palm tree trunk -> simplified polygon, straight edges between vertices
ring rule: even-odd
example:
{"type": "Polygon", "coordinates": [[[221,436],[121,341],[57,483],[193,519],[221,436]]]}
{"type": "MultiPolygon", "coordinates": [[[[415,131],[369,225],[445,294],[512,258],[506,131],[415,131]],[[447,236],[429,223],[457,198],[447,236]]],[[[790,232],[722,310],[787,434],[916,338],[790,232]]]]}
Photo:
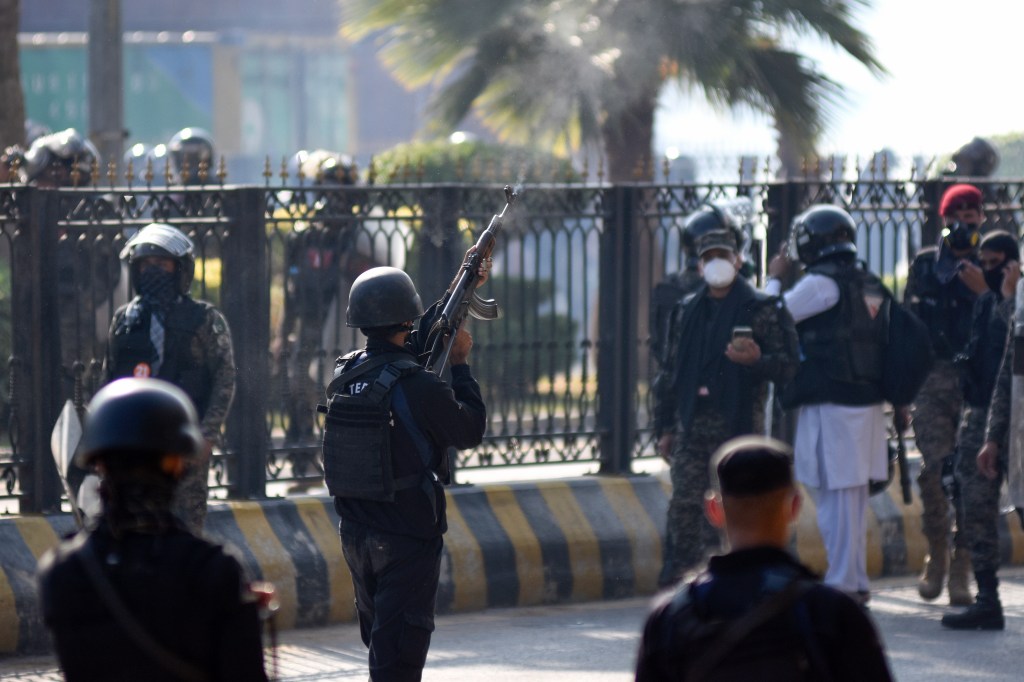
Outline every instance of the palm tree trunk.
{"type": "Polygon", "coordinates": [[[630,108],[623,110],[621,101],[605,107],[608,116],[602,125],[602,139],[607,160],[608,178],[610,182],[632,182],[652,179],[652,156],[654,121],[657,96],[656,92],[645,97],[638,97],[630,108]]]}
{"type": "Polygon", "coordinates": [[[20,77],[20,68],[17,38],[20,21],[20,0],[0,0],[0,151],[7,146],[15,144],[24,145],[24,100],[20,77]]]}

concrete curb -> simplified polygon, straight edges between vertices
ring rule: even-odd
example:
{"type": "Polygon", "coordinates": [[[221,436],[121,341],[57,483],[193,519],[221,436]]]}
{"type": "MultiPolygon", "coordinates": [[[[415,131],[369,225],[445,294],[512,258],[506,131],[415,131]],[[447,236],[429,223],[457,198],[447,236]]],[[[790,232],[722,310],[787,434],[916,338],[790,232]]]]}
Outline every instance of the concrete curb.
{"type": "MultiPolygon", "coordinates": [[[[439,613],[568,602],[591,601],[653,594],[661,564],[662,538],[670,489],[666,481],[654,476],[593,477],[525,483],[456,487],[448,490],[449,523],[437,600],[439,613]]],[[[355,620],[352,589],[337,534],[337,519],[330,497],[302,497],[254,502],[212,503],[207,522],[208,537],[227,546],[253,577],[275,582],[280,599],[279,628],[310,627],[355,620]]],[[[0,653],[28,654],[51,650],[50,639],[40,619],[34,574],[37,558],[75,528],[69,515],[0,519],[0,653]]],[[[887,492],[872,498],[868,542],[871,577],[907,575],[921,570],[926,545],[920,531],[920,500],[904,507],[896,481],[887,492]]],[[[821,572],[826,566],[812,502],[808,499],[797,526],[792,548],[802,560],[821,572]]],[[[1019,524],[1003,518],[1000,527],[1004,564],[1024,564],[1024,537],[1019,524]]]]}

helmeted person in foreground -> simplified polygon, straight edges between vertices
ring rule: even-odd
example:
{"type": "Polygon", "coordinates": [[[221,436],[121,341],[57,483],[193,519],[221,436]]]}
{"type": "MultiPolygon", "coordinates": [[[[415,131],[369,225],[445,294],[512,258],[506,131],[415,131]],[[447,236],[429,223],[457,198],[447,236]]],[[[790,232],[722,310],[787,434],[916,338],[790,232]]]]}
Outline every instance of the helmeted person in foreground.
{"type": "MultiPolygon", "coordinates": [[[[339,358],[330,387],[323,446],[325,478],[339,516],[342,548],[353,579],[361,637],[369,649],[369,673],[374,682],[420,681],[434,625],[434,611],[446,519],[446,502],[442,483],[448,483],[447,447],[470,448],[482,442],[487,418],[479,387],[467,364],[473,339],[461,328],[451,348],[451,385],[418,364],[438,306],[424,312],[416,288],[406,273],[393,267],[376,267],[360,275],[351,287],[346,324],[360,329],[367,337],[366,348],[339,358]]],[[[486,280],[489,263],[483,264],[479,273],[481,285],[486,280]]]]}
{"type": "Polygon", "coordinates": [[[170,510],[172,496],[189,462],[199,457],[204,446],[195,410],[185,393],[165,381],[132,378],[119,380],[99,390],[89,405],[78,457],[82,466],[95,466],[102,474],[103,513],[93,525],[44,555],[39,567],[39,589],[43,620],[53,634],[59,661],[68,682],[103,680],[146,680],[150,682],[189,680],[265,680],[259,618],[261,597],[249,587],[240,565],[222,549],[189,533],[170,510]]]}
{"type": "Polygon", "coordinates": [[[153,223],[141,230],[127,243],[120,256],[128,261],[132,286],[137,296],[115,312],[111,323],[104,367],[104,382],[123,377],[154,377],[168,381],[183,389],[195,405],[199,415],[205,444],[201,455],[190,463],[176,495],[175,510],[194,533],[201,534],[206,512],[211,448],[220,444],[221,430],[234,396],[236,372],[230,331],[224,317],[212,304],[192,299],[189,294],[195,267],[193,242],[172,225],[153,223]]]}
{"type": "MultiPolygon", "coordinates": [[[[848,212],[837,206],[819,204],[795,218],[790,239],[793,253],[805,267],[805,274],[783,295],[800,337],[801,361],[796,377],[783,389],[782,404],[788,409],[798,408],[795,444],[797,478],[813,495],[828,559],[825,582],[866,604],[870,595],[867,568],[867,511],[870,481],[886,481],[888,474],[887,428],[883,392],[884,348],[889,328],[882,313],[887,294],[880,280],[861,266],[856,259],[856,225],[848,212]]],[[[781,253],[770,262],[767,292],[777,294],[793,260],[781,253]]]]}
{"type": "Polygon", "coordinates": [[[724,530],[730,547],[729,553],[711,558],[705,573],[659,598],[645,624],[637,661],[636,682],[675,682],[681,680],[758,680],[764,682],[791,682],[797,680],[882,681],[891,679],[880,640],[869,618],[856,602],[841,592],[819,583],[816,577],[787,551],[794,523],[798,518],[802,500],[793,478],[792,452],[787,445],[767,437],[747,436],[727,441],[711,458],[709,477],[712,485],[705,498],[705,511],[712,524],[724,530]]]}

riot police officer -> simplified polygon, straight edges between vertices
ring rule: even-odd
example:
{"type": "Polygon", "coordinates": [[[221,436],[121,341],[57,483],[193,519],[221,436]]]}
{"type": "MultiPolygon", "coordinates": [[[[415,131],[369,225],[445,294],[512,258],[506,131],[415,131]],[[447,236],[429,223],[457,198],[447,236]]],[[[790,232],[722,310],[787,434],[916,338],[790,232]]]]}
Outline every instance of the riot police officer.
{"type": "MultiPolygon", "coordinates": [[[[467,363],[473,340],[460,328],[451,348],[451,384],[418,365],[438,308],[436,304],[424,314],[418,292],[408,275],[395,267],[375,267],[360,275],[351,287],[346,324],[358,328],[367,338],[365,348],[338,359],[330,387],[323,446],[325,478],[339,516],[342,547],[353,580],[361,637],[369,649],[369,678],[375,682],[420,681],[434,625],[434,608],[446,520],[446,503],[442,482],[448,482],[447,447],[470,448],[482,442],[487,417],[479,387],[467,363]]],[[[486,280],[489,263],[481,266],[480,283],[486,280]]]]}
{"type": "Polygon", "coordinates": [[[829,561],[824,583],[843,591],[864,605],[871,597],[867,572],[867,510],[870,481],[885,481],[888,473],[887,430],[883,396],[884,346],[889,331],[885,315],[878,314],[889,297],[878,277],[864,269],[856,258],[856,222],[843,208],[831,205],[816,205],[795,218],[790,238],[790,254],[773,257],[767,291],[777,293],[795,258],[803,264],[806,272],[783,297],[799,332],[801,359],[796,377],[784,388],[782,402],[787,409],[799,408],[794,443],[796,476],[815,499],[818,523],[829,561]]]}
{"type": "MultiPolygon", "coordinates": [[[[930,329],[936,362],[912,406],[915,438],[923,460],[918,480],[922,503],[922,528],[928,544],[928,556],[917,588],[922,599],[933,600],[942,593],[947,573],[950,602],[955,605],[967,605],[973,602],[968,584],[970,565],[967,548],[960,533],[954,534],[952,552],[949,546],[951,527],[949,502],[941,484],[942,462],[954,452],[963,398],[958,372],[953,363],[954,356],[963,350],[969,338],[972,310],[976,297],[988,289],[977,255],[984,220],[982,192],[970,184],[954,184],[943,193],[939,211],[944,224],[937,247],[922,249],[912,262],[905,292],[904,302],[930,329]]],[[[901,409],[896,415],[906,422],[906,411],[901,409]]]]}
{"type": "Polygon", "coordinates": [[[246,583],[240,564],[219,547],[190,534],[170,512],[172,495],[188,463],[201,455],[203,440],[194,406],[182,391],[159,379],[121,379],[101,389],[90,403],[78,457],[82,466],[95,466],[102,474],[103,513],[96,524],[48,552],[39,563],[39,589],[43,620],[52,632],[63,673],[70,682],[96,680],[265,680],[259,619],[260,598],[246,583]]]}
{"type": "Polygon", "coordinates": [[[710,457],[718,445],[735,436],[764,433],[768,382],[785,382],[794,375],[798,362],[795,324],[779,298],[758,292],[740,274],[743,263],[741,230],[730,220],[722,220],[728,229],[709,230],[695,240],[702,283],[695,292],[677,303],[671,316],[665,366],[654,386],[654,423],[659,453],[670,465],[672,492],[667,515],[665,555],[658,584],[668,586],[703,560],[706,550],[719,544],[717,535],[703,517],[703,503],[710,457]]]}
{"type": "MultiPolygon", "coordinates": [[[[355,185],[358,169],[350,156],[319,149],[311,152],[299,151],[291,161],[305,180],[327,190],[312,207],[315,212],[313,221],[297,221],[285,237],[286,278],[283,312],[272,343],[275,377],[281,386],[282,406],[286,420],[284,444],[292,447],[315,444],[314,419],[318,388],[324,382],[313,379],[326,374],[319,361],[327,313],[338,296],[342,280],[351,281],[376,263],[360,254],[356,244],[359,226],[349,221],[339,225],[335,219],[351,213],[350,197],[332,188],[355,185]]],[[[294,450],[289,456],[293,476],[300,479],[313,473],[315,453],[294,450]]],[[[296,483],[292,490],[305,490],[309,480],[296,483]]]]}
{"type": "MultiPolygon", "coordinates": [[[[87,368],[93,348],[98,356],[102,337],[102,320],[109,316],[114,291],[122,276],[116,254],[121,238],[119,234],[107,231],[86,231],[76,228],[61,227],[58,231],[55,277],[58,294],[59,343],[61,350],[62,373],[68,398],[72,393],[76,362],[82,362],[87,368]]],[[[69,129],[37,137],[26,153],[20,171],[24,181],[33,186],[46,189],[80,186],[88,182],[93,168],[99,166],[101,159],[96,147],[76,130],[69,129]]]]}
{"type": "Polygon", "coordinates": [[[104,374],[105,381],[129,376],[162,378],[182,388],[197,407],[206,444],[201,455],[191,463],[178,489],[174,508],[193,532],[200,534],[206,514],[209,457],[212,446],[220,443],[220,434],[234,395],[236,374],[230,332],[225,318],[212,304],[192,299],[189,294],[195,267],[193,242],[172,225],[152,222],[130,239],[121,253],[121,258],[127,260],[135,298],[115,312],[110,327],[104,374]]]}
{"type": "Polygon", "coordinates": [[[683,270],[668,275],[653,288],[650,310],[650,343],[652,355],[661,367],[665,365],[670,319],[672,310],[680,300],[697,289],[703,281],[699,268],[699,259],[695,246],[697,238],[711,231],[728,229],[732,224],[732,220],[716,207],[710,204],[701,207],[686,218],[681,235],[681,245],[685,260],[683,270]]]}
{"type": "Polygon", "coordinates": [[[204,184],[215,171],[213,167],[214,161],[214,146],[213,139],[210,133],[200,127],[186,127],[175,133],[167,143],[167,153],[171,161],[174,171],[183,186],[204,184]]]}

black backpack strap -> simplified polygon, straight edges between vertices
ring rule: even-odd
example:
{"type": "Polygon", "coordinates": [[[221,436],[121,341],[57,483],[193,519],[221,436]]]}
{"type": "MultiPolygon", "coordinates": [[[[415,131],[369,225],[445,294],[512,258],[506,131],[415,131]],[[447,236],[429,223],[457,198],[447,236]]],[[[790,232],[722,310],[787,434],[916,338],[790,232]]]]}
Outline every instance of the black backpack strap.
{"type": "Polygon", "coordinates": [[[708,679],[710,672],[733,651],[739,642],[761,625],[784,612],[806,593],[814,587],[815,583],[809,580],[794,579],[780,591],[773,593],[744,615],[728,623],[718,637],[711,642],[689,668],[685,679],[689,682],[698,682],[708,679]]]}

